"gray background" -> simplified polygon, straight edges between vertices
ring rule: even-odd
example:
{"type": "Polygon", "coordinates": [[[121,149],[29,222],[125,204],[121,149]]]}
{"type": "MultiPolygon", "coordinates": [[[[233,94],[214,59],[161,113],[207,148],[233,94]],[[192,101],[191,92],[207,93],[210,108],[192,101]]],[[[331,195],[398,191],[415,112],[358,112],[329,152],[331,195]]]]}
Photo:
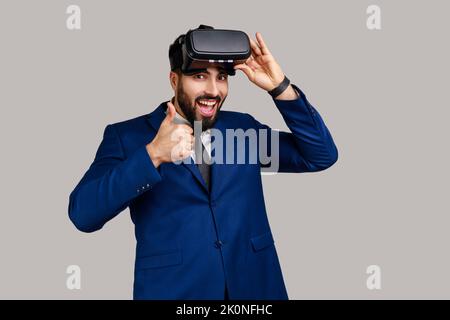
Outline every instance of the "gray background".
{"type": "MultiPolygon", "coordinates": [[[[92,161],[106,125],[151,112],[161,102],[172,96],[169,80],[168,45],[180,34],[202,23],[224,28],[245,30],[253,38],[256,31],[261,32],[273,54],[291,80],[302,88],[323,117],[339,149],[339,160],[331,169],[315,174],[281,174],[263,177],[267,207],[290,299],[331,298],[391,299],[396,298],[450,298],[449,220],[448,187],[449,176],[448,117],[449,51],[448,38],[450,5],[448,1],[384,1],[380,0],[312,1],[158,1],[12,1],[1,0],[0,5],[0,107],[1,135],[0,298],[128,299],[132,297],[134,246],[133,226],[126,210],[97,233],[83,234],[72,226],[67,216],[68,196],[92,161]],[[69,31],[66,27],[66,7],[71,4],[80,5],[82,12],[82,31],[69,31]],[[369,4],[378,4],[382,11],[382,31],[369,31],[366,27],[366,9],[369,4]],[[369,291],[366,286],[366,267],[372,264],[380,265],[382,273],[382,290],[369,291]],[[82,290],[66,289],[66,267],[73,263],[82,268],[82,290]]],[[[224,109],[249,112],[262,122],[280,129],[287,128],[267,93],[251,84],[242,73],[230,79],[230,90],[224,109]]]]}

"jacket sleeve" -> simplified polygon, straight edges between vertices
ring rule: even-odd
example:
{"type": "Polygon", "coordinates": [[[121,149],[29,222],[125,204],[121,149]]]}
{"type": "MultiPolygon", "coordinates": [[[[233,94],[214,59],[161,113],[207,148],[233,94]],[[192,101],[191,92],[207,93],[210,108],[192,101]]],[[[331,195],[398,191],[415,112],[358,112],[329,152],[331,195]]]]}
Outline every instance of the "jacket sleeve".
{"type": "Polygon", "coordinates": [[[101,229],[106,222],[128,207],[130,201],[148,190],[162,179],[155,167],[144,145],[128,156],[125,155],[119,136],[114,125],[108,125],[104,131],[103,139],[98,149],[93,163],[69,196],[69,217],[78,230],[85,232],[91,232],[101,229]]]}
{"type": "MultiPolygon", "coordinates": [[[[257,129],[267,129],[267,135],[265,140],[268,143],[262,143],[267,150],[259,151],[260,164],[264,171],[275,172],[314,172],[326,169],[333,165],[338,160],[338,152],[331,135],[320,115],[314,107],[309,103],[304,94],[298,87],[292,84],[293,88],[298,92],[298,98],[294,100],[279,100],[272,98],[275,104],[291,132],[277,131],[264,124],[262,124],[252,117],[252,118],[257,129]],[[261,161],[261,155],[266,153],[268,161],[261,161]]],[[[261,149],[261,140],[258,143],[261,149]]]]}

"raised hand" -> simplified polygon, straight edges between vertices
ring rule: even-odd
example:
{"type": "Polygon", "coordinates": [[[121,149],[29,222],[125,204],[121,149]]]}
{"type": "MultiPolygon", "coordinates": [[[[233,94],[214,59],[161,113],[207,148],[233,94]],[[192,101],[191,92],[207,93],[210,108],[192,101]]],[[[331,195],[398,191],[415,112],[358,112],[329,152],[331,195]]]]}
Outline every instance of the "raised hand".
{"type": "Polygon", "coordinates": [[[166,104],[168,105],[167,114],[165,118],[162,122],[158,131],[154,139],[146,147],[146,148],[156,168],[162,163],[167,162],[174,162],[185,159],[186,157],[190,156],[195,147],[194,142],[193,129],[189,126],[185,124],[178,124],[172,123],[176,113],[174,105],[170,101],[166,104]]]}
{"type": "Polygon", "coordinates": [[[262,35],[258,31],[256,34],[256,41],[250,38],[250,41],[252,52],[251,56],[247,59],[245,63],[236,65],[234,67],[235,69],[243,71],[250,81],[259,87],[267,91],[271,90],[278,86],[283,80],[285,76],[281,68],[272,55],[263,39],[262,35]]]}

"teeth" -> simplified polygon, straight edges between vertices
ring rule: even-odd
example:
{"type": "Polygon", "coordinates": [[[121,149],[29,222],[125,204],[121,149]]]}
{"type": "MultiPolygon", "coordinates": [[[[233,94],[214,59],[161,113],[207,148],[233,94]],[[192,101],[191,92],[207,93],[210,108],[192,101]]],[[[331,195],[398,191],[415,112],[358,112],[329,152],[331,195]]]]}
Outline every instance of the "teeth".
{"type": "Polygon", "coordinates": [[[202,100],[197,101],[199,102],[199,104],[207,106],[214,106],[216,103],[216,101],[202,100]]]}

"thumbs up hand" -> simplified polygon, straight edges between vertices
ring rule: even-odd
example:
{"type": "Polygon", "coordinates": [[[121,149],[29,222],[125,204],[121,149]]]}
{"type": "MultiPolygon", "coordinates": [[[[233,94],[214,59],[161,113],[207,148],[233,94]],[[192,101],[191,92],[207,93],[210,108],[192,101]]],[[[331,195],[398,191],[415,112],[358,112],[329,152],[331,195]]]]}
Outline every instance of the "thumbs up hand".
{"type": "Polygon", "coordinates": [[[173,162],[185,159],[186,157],[190,156],[194,147],[194,140],[193,129],[189,126],[185,124],[178,124],[172,123],[176,113],[174,105],[169,101],[168,103],[167,114],[165,118],[162,122],[158,131],[154,139],[146,147],[154,165],[157,167],[162,163],[167,162],[173,162]]]}

